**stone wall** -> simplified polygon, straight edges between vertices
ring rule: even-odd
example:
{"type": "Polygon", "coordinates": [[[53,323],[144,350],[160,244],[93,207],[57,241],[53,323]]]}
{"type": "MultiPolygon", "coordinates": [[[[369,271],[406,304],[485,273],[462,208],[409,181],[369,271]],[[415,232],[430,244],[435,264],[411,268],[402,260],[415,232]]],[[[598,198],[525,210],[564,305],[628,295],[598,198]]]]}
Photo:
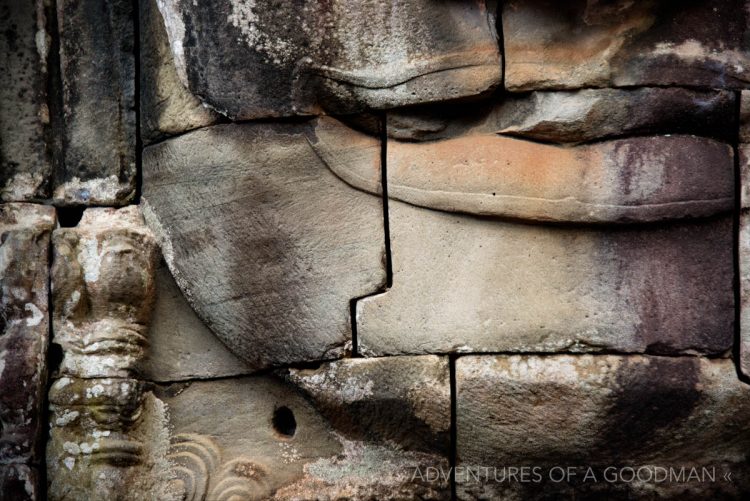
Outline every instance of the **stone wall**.
{"type": "Polygon", "coordinates": [[[657,1],[419,0],[306,2],[295,0],[0,0],[0,197],[0,500],[317,500],[740,499],[750,493],[750,202],[750,3],[746,0],[657,1]]]}

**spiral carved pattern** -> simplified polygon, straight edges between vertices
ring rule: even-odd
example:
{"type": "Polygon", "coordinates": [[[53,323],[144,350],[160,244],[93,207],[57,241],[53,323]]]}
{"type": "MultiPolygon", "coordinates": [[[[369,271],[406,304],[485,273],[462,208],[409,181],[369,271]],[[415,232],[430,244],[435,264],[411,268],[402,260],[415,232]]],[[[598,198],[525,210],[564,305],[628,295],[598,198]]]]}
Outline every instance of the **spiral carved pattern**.
{"type": "Polygon", "coordinates": [[[217,482],[211,491],[210,501],[255,501],[267,498],[271,490],[267,482],[268,472],[263,466],[245,457],[239,457],[229,461],[223,465],[216,478],[217,482]]]}
{"type": "Polygon", "coordinates": [[[171,484],[172,488],[180,491],[181,497],[184,501],[205,501],[211,477],[220,463],[221,457],[219,449],[210,438],[195,434],[177,434],[172,440],[167,458],[174,465],[171,471],[172,475],[171,484]]]}

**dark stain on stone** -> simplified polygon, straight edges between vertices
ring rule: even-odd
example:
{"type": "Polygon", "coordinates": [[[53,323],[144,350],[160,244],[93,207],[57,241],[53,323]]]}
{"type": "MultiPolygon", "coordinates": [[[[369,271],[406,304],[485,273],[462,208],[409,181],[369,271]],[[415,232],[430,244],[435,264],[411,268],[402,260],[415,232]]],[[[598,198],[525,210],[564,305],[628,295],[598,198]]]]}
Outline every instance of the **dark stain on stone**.
{"type": "Polygon", "coordinates": [[[734,317],[731,216],[722,216],[711,219],[677,222],[661,227],[637,226],[620,229],[611,235],[609,251],[604,254],[607,260],[615,258],[622,268],[613,274],[617,280],[614,285],[617,290],[629,290],[631,297],[636,298],[635,303],[627,306],[638,315],[632,331],[639,344],[650,353],[665,354],[678,354],[690,349],[698,349],[707,354],[720,354],[731,347],[734,317]]]}
{"type": "Polygon", "coordinates": [[[678,426],[683,421],[689,418],[701,400],[701,394],[697,387],[700,372],[699,361],[692,357],[672,358],[659,358],[653,357],[647,365],[640,361],[628,359],[617,370],[614,389],[615,393],[613,405],[609,408],[605,426],[601,433],[598,457],[609,457],[613,463],[625,463],[633,455],[647,453],[653,441],[659,439],[664,429],[678,426]]]}

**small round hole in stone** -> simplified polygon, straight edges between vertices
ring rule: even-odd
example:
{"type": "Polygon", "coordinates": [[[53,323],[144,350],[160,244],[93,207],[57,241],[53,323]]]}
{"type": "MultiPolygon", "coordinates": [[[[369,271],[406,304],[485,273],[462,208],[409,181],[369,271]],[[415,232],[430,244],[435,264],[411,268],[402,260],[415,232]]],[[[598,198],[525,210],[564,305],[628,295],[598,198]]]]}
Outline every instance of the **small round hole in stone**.
{"type": "Polygon", "coordinates": [[[284,437],[292,437],[295,435],[297,426],[296,420],[293,411],[284,405],[275,409],[272,420],[273,427],[276,432],[284,437]]]}

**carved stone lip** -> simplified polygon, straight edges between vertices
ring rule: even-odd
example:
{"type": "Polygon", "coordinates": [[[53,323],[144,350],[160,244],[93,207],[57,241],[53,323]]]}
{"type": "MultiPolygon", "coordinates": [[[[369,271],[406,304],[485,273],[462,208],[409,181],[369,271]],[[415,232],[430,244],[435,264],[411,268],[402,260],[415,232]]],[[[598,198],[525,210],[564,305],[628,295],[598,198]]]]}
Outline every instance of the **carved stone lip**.
{"type": "MultiPolygon", "coordinates": [[[[417,206],[443,211],[527,221],[564,223],[607,224],[648,223],[667,220],[706,217],[730,211],[734,205],[733,153],[729,145],[710,139],[690,135],[646,136],[615,140],[574,147],[555,146],[492,134],[483,134],[422,143],[410,143],[391,140],[388,145],[388,197],[417,206]]],[[[344,125],[324,117],[318,121],[312,146],[333,172],[350,185],[373,194],[382,194],[381,181],[371,162],[342,158],[336,152],[339,147],[335,134],[344,125]]]]}

